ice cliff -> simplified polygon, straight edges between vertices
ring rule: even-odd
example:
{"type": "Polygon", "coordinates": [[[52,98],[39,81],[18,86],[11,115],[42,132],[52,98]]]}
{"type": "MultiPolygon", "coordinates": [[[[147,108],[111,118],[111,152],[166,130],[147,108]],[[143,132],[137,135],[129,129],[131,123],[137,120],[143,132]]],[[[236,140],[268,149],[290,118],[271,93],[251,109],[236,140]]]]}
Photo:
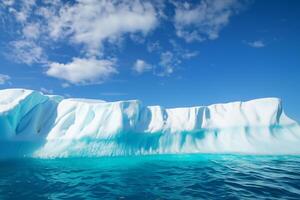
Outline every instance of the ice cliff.
{"type": "Polygon", "coordinates": [[[300,154],[300,128],[297,122],[293,121],[285,115],[280,99],[275,98],[258,99],[246,102],[237,102],[194,107],[165,109],[159,106],[145,106],[139,101],[135,100],[129,101],[107,102],[98,100],[76,99],[65,99],[59,96],[44,95],[40,92],[21,89],[0,90],[0,151],[2,156],[13,152],[22,155],[42,157],[93,156],[114,155],[124,155],[184,153],[235,153],[258,154],[300,154]]]}

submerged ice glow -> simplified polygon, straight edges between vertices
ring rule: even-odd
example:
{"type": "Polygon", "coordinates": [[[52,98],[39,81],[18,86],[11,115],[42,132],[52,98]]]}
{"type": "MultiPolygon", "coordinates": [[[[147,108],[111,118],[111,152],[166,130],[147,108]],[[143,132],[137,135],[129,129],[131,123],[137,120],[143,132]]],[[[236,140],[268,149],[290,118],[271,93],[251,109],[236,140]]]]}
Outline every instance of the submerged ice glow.
{"type": "Polygon", "coordinates": [[[92,156],[115,155],[127,155],[183,153],[235,153],[258,154],[300,154],[300,128],[297,122],[293,121],[285,115],[280,100],[276,98],[259,99],[246,102],[239,102],[184,108],[165,109],[159,106],[145,106],[139,101],[135,100],[129,101],[107,102],[99,100],[75,99],[64,99],[59,96],[48,96],[36,91],[20,89],[0,90],[0,129],[1,151],[9,151],[15,147],[20,147],[20,144],[26,143],[30,148],[19,148],[18,152],[24,155],[44,157],[92,156]]]}

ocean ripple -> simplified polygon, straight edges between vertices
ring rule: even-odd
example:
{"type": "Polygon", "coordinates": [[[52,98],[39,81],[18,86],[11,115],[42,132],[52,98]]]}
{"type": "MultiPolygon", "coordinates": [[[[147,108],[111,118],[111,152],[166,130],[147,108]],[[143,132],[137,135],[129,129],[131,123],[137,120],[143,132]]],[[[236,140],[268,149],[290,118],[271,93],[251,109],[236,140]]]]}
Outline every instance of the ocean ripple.
{"type": "Polygon", "coordinates": [[[224,155],[157,155],[155,156],[111,157],[93,158],[36,159],[31,158],[12,160],[0,160],[0,199],[108,199],[232,199],[300,199],[300,156],[258,156],[224,155]]]}

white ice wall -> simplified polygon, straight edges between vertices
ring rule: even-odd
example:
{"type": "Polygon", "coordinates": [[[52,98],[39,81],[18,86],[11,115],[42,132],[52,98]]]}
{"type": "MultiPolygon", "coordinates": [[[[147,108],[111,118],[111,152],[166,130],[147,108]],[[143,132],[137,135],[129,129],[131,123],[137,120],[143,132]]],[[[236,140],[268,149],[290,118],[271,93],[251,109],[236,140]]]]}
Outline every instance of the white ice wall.
{"type": "Polygon", "coordinates": [[[196,107],[165,109],[159,106],[144,106],[140,101],[134,100],[130,101],[106,102],[99,100],[71,99],[64,99],[58,96],[48,96],[35,91],[20,89],[11,89],[7,90],[0,90],[0,140],[45,139],[45,145],[38,150],[36,155],[47,156],[78,155],[103,155],[126,154],[168,153],[211,152],[240,152],[244,153],[275,152],[300,152],[299,124],[285,116],[280,99],[270,98],[258,99],[246,102],[237,102],[196,107]]]}

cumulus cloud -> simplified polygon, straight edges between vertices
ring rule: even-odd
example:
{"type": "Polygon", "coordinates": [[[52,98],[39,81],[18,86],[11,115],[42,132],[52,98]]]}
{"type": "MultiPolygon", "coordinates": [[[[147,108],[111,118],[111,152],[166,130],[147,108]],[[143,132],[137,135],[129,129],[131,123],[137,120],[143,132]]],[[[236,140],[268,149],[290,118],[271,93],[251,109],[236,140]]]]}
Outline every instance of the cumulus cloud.
{"type": "Polygon", "coordinates": [[[41,87],[40,90],[42,92],[45,94],[53,94],[54,91],[50,89],[47,89],[43,87],[41,87]]]}
{"type": "Polygon", "coordinates": [[[36,0],[29,0],[18,2],[18,4],[14,1],[11,0],[7,0],[3,2],[2,3],[9,8],[9,12],[13,14],[16,20],[21,23],[26,23],[32,13],[33,8],[36,6],[36,0]],[[13,5],[16,5],[14,8],[13,5]]]}
{"type": "Polygon", "coordinates": [[[159,41],[155,41],[155,42],[148,43],[147,46],[147,51],[151,53],[153,52],[160,51],[162,50],[161,43],[160,45],[159,41]]]}
{"type": "Polygon", "coordinates": [[[196,41],[213,40],[219,37],[219,32],[229,23],[230,17],[237,13],[243,6],[241,2],[237,0],[204,0],[196,5],[185,2],[183,3],[174,3],[176,8],[175,11],[175,17],[174,17],[176,32],[177,36],[183,39],[188,42],[196,41]]]}
{"type": "Polygon", "coordinates": [[[158,76],[168,76],[170,75],[179,68],[179,66],[184,60],[188,60],[194,57],[198,56],[199,52],[197,51],[193,51],[184,48],[180,45],[174,40],[170,39],[169,42],[171,45],[171,50],[163,50],[162,48],[158,49],[154,49],[154,53],[155,52],[159,53],[160,59],[160,60],[157,66],[155,66],[155,70],[154,74],[158,76]]]}
{"type": "Polygon", "coordinates": [[[5,0],[0,3],[0,7],[4,7],[8,13],[13,14],[11,19],[18,23],[16,27],[21,29],[15,32],[15,39],[9,43],[11,51],[8,55],[12,60],[30,65],[36,63],[50,63],[46,75],[58,78],[63,79],[72,84],[101,83],[113,74],[117,72],[113,61],[104,58],[111,57],[112,48],[109,47],[117,45],[126,37],[130,39],[140,38],[141,40],[152,30],[157,26],[158,22],[160,6],[155,7],[154,2],[137,0],[78,0],[70,3],[59,0],[46,0],[39,2],[35,0],[28,0],[17,3],[12,0],[5,0]],[[55,46],[59,41],[74,46],[79,49],[80,55],[70,55],[75,59],[65,64],[53,60],[48,60],[46,48],[55,46]],[[109,54],[104,50],[109,48],[109,54]]]}
{"type": "Polygon", "coordinates": [[[185,51],[183,55],[182,53],[182,57],[185,59],[190,59],[194,57],[198,56],[199,52],[197,51],[186,51],[186,53],[185,51]]]}
{"type": "Polygon", "coordinates": [[[14,0],[2,0],[3,5],[8,6],[10,6],[14,4],[14,0]]]}
{"type": "Polygon", "coordinates": [[[23,28],[23,34],[25,38],[32,39],[36,39],[38,38],[40,33],[40,29],[39,24],[35,23],[29,23],[31,24],[26,24],[23,28]]]}
{"type": "Polygon", "coordinates": [[[177,59],[177,58],[172,52],[168,51],[161,53],[160,57],[160,61],[159,64],[161,68],[160,68],[156,71],[156,75],[161,76],[167,76],[173,73],[176,66],[181,63],[181,60],[177,59]]]}
{"type": "Polygon", "coordinates": [[[153,67],[152,65],[143,60],[139,59],[137,59],[134,64],[133,68],[132,68],[134,72],[139,73],[137,74],[141,74],[145,72],[150,71],[153,67]]]}
{"type": "Polygon", "coordinates": [[[12,51],[8,54],[6,54],[8,58],[9,57],[12,58],[15,62],[24,63],[30,65],[34,63],[43,63],[47,61],[43,52],[43,48],[39,46],[34,42],[26,40],[16,40],[18,41],[14,41],[10,42],[11,50],[12,51]]]}
{"type": "Polygon", "coordinates": [[[6,83],[11,79],[10,76],[4,74],[0,74],[0,85],[2,85],[6,83]]]}
{"type": "Polygon", "coordinates": [[[261,40],[257,40],[255,41],[250,42],[246,43],[251,47],[256,48],[261,48],[265,47],[265,43],[261,40]]]}
{"type": "Polygon", "coordinates": [[[101,83],[114,74],[118,73],[115,67],[115,62],[111,60],[103,59],[101,60],[93,58],[73,58],[72,62],[66,64],[54,62],[49,64],[49,67],[46,73],[49,76],[61,79],[69,82],[73,84],[97,84],[101,83]]]}
{"type": "Polygon", "coordinates": [[[78,3],[61,8],[58,16],[51,19],[50,23],[51,29],[50,36],[57,38],[67,35],[71,37],[72,42],[85,45],[87,53],[90,55],[98,55],[102,47],[103,49],[103,42],[113,43],[125,34],[128,33],[138,33],[146,34],[157,25],[157,19],[156,12],[151,3],[138,1],[111,1],[85,0],[79,0],[78,3]]]}
{"type": "Polygon", "coordinates": [[[166,0],[78,0],[74,1],[52,0],[37,1],[33,0],[20,1],[10,0],[3,0],[0,4],[0,8],[4,8],[12,17],[17,24],[13,24],[15,37],[12,41],[7,42],[11,50],[9,56],[13,61],[20,62],[30,65],[37,63],[47,64],[46,75],[60,79],[65,80],[63,87],[67,87],[73,84],[96,84],[101,83],[118,72],[114,61],[110,58],[116,55],[114,47],[132,40],[140,44],[144,44],[147,51],[156,54],[160,60],[158,64],[152,65],[141,59],[137,59],[132,70],[139,74],[149,71],[156,75],[165,76],[172,74],[183,60],[192,58],[198,55],[198,51],[190,51],[182,48],[178,45],[171,44],[161,41],[152,41],[145,37],[160,24],[160,20],[165,20],[174,24],[177,36],[183,38],[188,42],[195,41],[212,40],[218,38],[220,30],[229,23],[230,17],[239,12],[242,6],[241,0],[203,0],[198,3],[190,3],[179,1],[172,1],[175,8],[175,16],[169,16],[170,12],[166,12],[166,0]],[[59,49],[74,47],[75,51],[65,51],[65,58],[74,58],[63,63],[58,61],[57,51],[47,57],[47,53],[59,49]]]}
{"type": "Polygon", "coordinates": [[[198,56],[199,52],[197,51],[192,51],[188,49],[183,48],[182,46],[178,44],[175,40],[171,39],[169,41],[172,47],[174,53],[176,54],[177,58],[184,59],[190,59],[194,57],[198,56]]]}

